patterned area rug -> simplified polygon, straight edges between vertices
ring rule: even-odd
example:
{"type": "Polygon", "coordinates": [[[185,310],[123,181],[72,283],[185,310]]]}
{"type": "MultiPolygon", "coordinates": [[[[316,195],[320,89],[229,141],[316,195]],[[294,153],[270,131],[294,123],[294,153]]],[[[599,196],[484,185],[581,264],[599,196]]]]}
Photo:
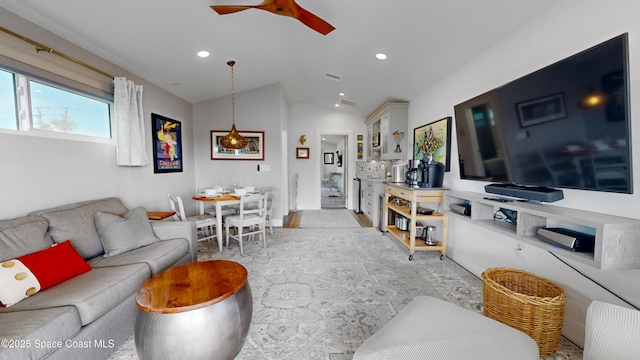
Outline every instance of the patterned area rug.
{"type": "Polygon", "coordinates": [[[352,211],[344,209],[342,210],[330,209],[328,210],[303,210],[300,222],[299,227],[308,229],[311,228],[353,228],[360,227],[360,225],[354,216],[352,211]]]}
{"type": "MultiPolygon", "coordinates": [[[[238,244],[233,243],[220,254],[216,244],[199,243],[198,260],[227,259],[240,263],[248,269],[254,304],[252,323],[244,346],[236,360],[349,360],[359,345],[394,316],[417,295],[430,295],[450,302],[476,312],[482,312],[482,281],[448,258],[441,261],[437,252],[417,252],[414,261],[408,261],[408,250],[394,238],[369,227],[349,229],[290,229],[276,228],[274,235],[268,237],[266,250],[259,240],[245,242],[244,257],[240,256],[238,244]]],[[[557,354],[541,359],[550,360],[582,359],[582,351],[563,337],[557,354]]],[[[137,360],[133,336],[111,356],[110,360],[137,360]]]]}

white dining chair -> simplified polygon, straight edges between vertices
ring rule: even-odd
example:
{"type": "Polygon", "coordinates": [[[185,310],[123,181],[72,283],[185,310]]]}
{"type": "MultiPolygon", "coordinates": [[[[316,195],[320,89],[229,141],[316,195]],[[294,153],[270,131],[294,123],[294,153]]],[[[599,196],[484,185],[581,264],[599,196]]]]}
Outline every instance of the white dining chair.
{"type": "Polygon", "coordinates": [[[243,237],[248,236],[252,237],[257,234],[262,236],[263,245],[266,249],[266,236],[265,231],[266,223],[267,203],[266,199],[267,197],[265,193],[256,193],[243,196],[241,198],[239,209],[239,213],[236,215],[227,216],[225,220],[226,238],[226,245],[229,246],[229,238],[233,238],[239,242],[241,255],[244,256],[243,249],[243,237]],[[230,233],[231,227],[235,228],[235,234],[230,233]],[[245,227],[249,230],[245,232],[245,227]]]}
{"type": "Polygon", "coordinates": [[[264,190],[267,196],[266,224],[267,225],[269,226],[269,230],[271,235],[273,236],[272,218],[273,210],[272,212],[273,206],[273,199],[274,197],[273,192],[273,188],[269,188],[264,190]]]}
{"type": "Polygon", "coordinates": [[[198,235],[198,241],[206,240],[209,241],[216,237],[218,241],[219,251],[222,252],[222,238],[215,233],[214,230],[216,226],[216,218],[210,215],[206,214],[186,216],[182,199],[178,196],[172,194],[168,194],[171,210],[175,212],[173,216],[174,221],[194,221],[198,235]]]}

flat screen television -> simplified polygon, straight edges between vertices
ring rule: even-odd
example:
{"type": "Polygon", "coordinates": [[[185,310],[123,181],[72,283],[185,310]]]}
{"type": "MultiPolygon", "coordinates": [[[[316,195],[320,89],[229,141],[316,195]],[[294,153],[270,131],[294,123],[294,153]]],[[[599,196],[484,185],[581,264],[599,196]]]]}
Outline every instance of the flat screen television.
{"type": "Polygon", "coordinates": [[[454,106],[461,178],[528,187],[578,189],[632,194],[631,123],[629,105],[628,48],[628,36],[626,33],[464,102],[454,106]]]}

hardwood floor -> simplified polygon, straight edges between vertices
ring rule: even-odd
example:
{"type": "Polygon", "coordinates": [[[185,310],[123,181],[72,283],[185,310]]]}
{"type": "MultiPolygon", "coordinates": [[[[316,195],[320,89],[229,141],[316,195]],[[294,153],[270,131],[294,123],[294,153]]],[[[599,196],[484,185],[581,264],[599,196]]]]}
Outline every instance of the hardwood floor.
{"type": "MultiPolygon", "coordinates": [[[[301,210],[296,212],[291,212],[283,218],[283,228],[299,228],[301,218],[304,210],[301,210]]],[[[362,227],[372,227],[372,223],[362,214],[357,214],[351,210],[350,212],[352,215],[358,222],[362,227]]],[[[331,211],[329,208],[327,211],[331,211]]]]}

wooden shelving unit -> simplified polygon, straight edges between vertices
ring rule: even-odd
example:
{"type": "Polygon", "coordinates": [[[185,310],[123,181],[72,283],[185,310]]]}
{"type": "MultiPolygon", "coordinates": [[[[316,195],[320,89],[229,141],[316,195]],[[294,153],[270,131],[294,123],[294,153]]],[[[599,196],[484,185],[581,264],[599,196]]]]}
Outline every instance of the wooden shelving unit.
{"type": "Polygon", "coordinates": [[[446,246],[448,219],[447,214],[434,212],[432,215],[423,215],[417,214],[418,204],[423,203],[440,204],[443,200],[443,189],[413,188],[400,184],[385,184],[384,208],[383,220],[385,225],[385,229],[409,249],[409,260],[413,260],[414,251],[440,251],[442,260],[446,253],[446,246]],[[433,246],[426,245],[421,241],[416,241],[416,221],[426,221],[424,222],[436,221],[441,223],[440,234],[441,238],[437,245],[433,246]],[[396,228],[395,224],[389,224],[389,211],[402,215],[410,219],[410,231],[405,231],[396,228]],[[390,198],[400,198],[410,202],[410,206],[390,203],[390,198]]]}

